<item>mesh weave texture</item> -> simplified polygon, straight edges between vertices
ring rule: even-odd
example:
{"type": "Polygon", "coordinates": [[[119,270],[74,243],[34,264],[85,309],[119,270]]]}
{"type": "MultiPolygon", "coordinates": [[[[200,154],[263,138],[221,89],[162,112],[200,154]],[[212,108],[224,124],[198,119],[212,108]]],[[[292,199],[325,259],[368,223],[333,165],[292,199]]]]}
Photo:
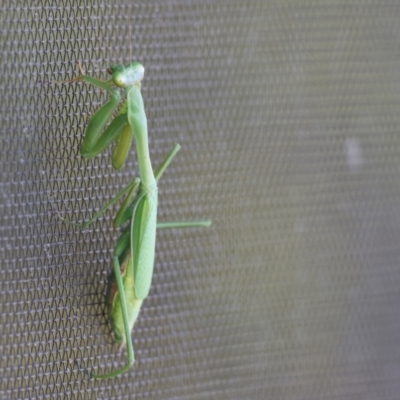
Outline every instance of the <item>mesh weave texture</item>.
{"type": "Polygon", "coordinates": [[[21,0],[0,5],[1,80],[0,145],[0,399],[276,399],[289,400],[400,399],[400,4],[394,1],[184,0],[58,2],[21,0]],[[122,171],[114,171],[110,164],[110,150],[90,161],[80,158],[79,149],[89,117],[107,98],[107,94],[85,83],[54,84],[78,75],[78,61],[88,75],[105,79],[108,66],[138,60],[147,67],[142,89],[148,119],[152,162],[157,166],[176,142],[183,147],[159,184],[159,219],[163,221],[211,218],[212,228],[159,231],[152,288],[133,331],[136,365],[120,378],[103,381],[89,380],[76,363],[100,373],[123,365],[127,354],[113,343],[104,300],[113,249],[119,231],[112,227],[116,206],[85,231],[62,223],[55,214],[55,209],[71,220],[87,220],[138,174],[134,149],[122,171]]]}

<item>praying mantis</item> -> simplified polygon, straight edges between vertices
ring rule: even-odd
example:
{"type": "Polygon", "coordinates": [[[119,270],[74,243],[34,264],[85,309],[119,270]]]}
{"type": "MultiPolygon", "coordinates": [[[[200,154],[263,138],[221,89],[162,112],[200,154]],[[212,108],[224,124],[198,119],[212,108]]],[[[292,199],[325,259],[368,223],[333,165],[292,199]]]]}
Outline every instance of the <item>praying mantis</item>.
{"type": "Polygon", "coordinates": [[[62,220],[76,226],[87,227],[121,198],[125,198],[113,222],[115,227],[121,227],[125,222],[130,221],[123,229],[117,241],[112,259],[113,271],[109,279],[106,299],[108,314],[114,333],[114,340],[127,346],[127,363],[122,367],[106,374],[97,374],[87,371],[90,377],[97,379],[113,378],[129,370],[134,363],[134,353],[131,332],[138,317],[143,300],[148,296],[151,285],[155,256],[156,230],[168,228],[207,227],[211,226],[211,220],[200,221],[157,223],[158,191],[157,183],[181,147],[176,144],[158,168],[154,172],[150,158],[148,140],[147,118],[145,113],[143,99],[140,90],[145,68],[137,61],[127,65],[118,64],[110,67],[108,71],[113,77],[106,82],[82,74],[69,82],[84,81],[110,93],[111,99],[96,112],[89,121],[83,143],[80,150],[83,157],[92,158],[99,154],[112,142],[117,141],[113,152],[112,161],[114,168],[119,169],[123,166],[133,137],[135,142],[140,176],[136,178],[88,221],[83,224],[69,221],[58,215],[62,220]],[[117,115],[105,129],[107,123],[122,102],[117,115]],[[126,97],[123,99],[118,88],[123,89],[126,97]]]}

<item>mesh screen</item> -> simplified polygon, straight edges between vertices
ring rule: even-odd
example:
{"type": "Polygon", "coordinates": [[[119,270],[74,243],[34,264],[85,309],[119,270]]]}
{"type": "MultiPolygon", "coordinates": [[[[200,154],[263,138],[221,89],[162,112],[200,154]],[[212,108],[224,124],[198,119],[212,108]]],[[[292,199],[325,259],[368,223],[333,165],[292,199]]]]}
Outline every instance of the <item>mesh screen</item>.
{"type": "Polygon", "coordinates": [[[0,5],[1,54],[0,173],[0,305],[0,398],[5,399],[342,399],[398,399],[400,391],[400,136],[400,4],[392,1],[283,1],[265,0],[181,1],[19,1],[0,5]],[[212,228],[159,231],[152,288],[133,331],[136,363],[128,373],[107,381],[89,380],[76,363],[102,373],[123,365],[127,355],[113,342],[104,300],[113,249],[119,231],[111,226],[116,206],[85,231],[62,223],[55,214],[55,209],[74,221],[88,219],[139,173],[133,148],[124,170],[117,172],[110,166],[110,150],[90,161],[81,158],[79,151],[88,118],[108,96],[87,83],[53,84],[76,76],[79,60],[88,75],[104,78],[111,63],[141,61],[147,69],[142,88],[149,123],[150,151],[156,166],[177,141],[183,148],[160,181],[160,221],[212,218],[212,228]]]}

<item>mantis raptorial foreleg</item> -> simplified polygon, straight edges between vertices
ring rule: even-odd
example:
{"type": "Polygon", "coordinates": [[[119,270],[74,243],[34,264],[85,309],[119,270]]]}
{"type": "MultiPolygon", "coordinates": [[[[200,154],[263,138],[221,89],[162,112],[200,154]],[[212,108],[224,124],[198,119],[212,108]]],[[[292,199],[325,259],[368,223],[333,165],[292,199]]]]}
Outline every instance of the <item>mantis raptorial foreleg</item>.
{"type": "MultiPolygon", "coordinates": [[[[110,97],[109,101],[102,106],[92,116],[89,121],[80,151],[82,156],[87,159],[94,158],[106,149],[111,143],[116,142],[113,152],[112,159],[112,164],[115,169],[122,169],[128,154],[133,135],[132,129],[128,122],[127,118],[126,99],[123,98],[115,83],[112,79],[105,81],[93,78],[84,74],[79,63],[79,68],[82,74],[74,78],[70,82],[83,81],[92,85],[109,93],[110,97]],[[109,123],[110,119],[118,110],[118,113],[113,120],[109,123]]],[[[135,81],[140,87],[140,81],[143,76],[144,68],[143,71],[138,70],[135,81]]]]}

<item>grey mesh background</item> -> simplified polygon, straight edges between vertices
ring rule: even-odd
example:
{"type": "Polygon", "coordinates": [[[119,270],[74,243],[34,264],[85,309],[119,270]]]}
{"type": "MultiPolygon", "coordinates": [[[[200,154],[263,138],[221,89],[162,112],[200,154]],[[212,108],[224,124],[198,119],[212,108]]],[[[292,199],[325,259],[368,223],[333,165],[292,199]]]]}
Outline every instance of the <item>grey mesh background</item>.
{"type": "Polygon", "coordinates": [[[400,3],[395,1],[182,1],[20,1],[1,3],[0,237],[0,365],[1,399],[365,399],[400,399],[400,3]],[[156,166],[177,141],[183,148],[160,182],[160,221],[212,218],[212,228],[159,231],[152,288],[133,332],[136,364],[126,375],[106,381],[89,380],[76,363],[102,373],[123,365],[126,353],[114,344],[105,312],[104,294],[114,245],[119,233],[110,224],[117,210],[116,206],[85,231],[64,224],[55,216],[55,209],[74,220],[86,220],[138,174],[134,148],[123,171],[112,170],[109,151],[88,162],[78,154],[88,118],[108,96],[85,83],[52,84],[76,76],[78,60],[89,75],[105,79],[109,65],[135,60],[141,61],[147,67],[142,91],[148,115],[151,156],[156,166]]]}

